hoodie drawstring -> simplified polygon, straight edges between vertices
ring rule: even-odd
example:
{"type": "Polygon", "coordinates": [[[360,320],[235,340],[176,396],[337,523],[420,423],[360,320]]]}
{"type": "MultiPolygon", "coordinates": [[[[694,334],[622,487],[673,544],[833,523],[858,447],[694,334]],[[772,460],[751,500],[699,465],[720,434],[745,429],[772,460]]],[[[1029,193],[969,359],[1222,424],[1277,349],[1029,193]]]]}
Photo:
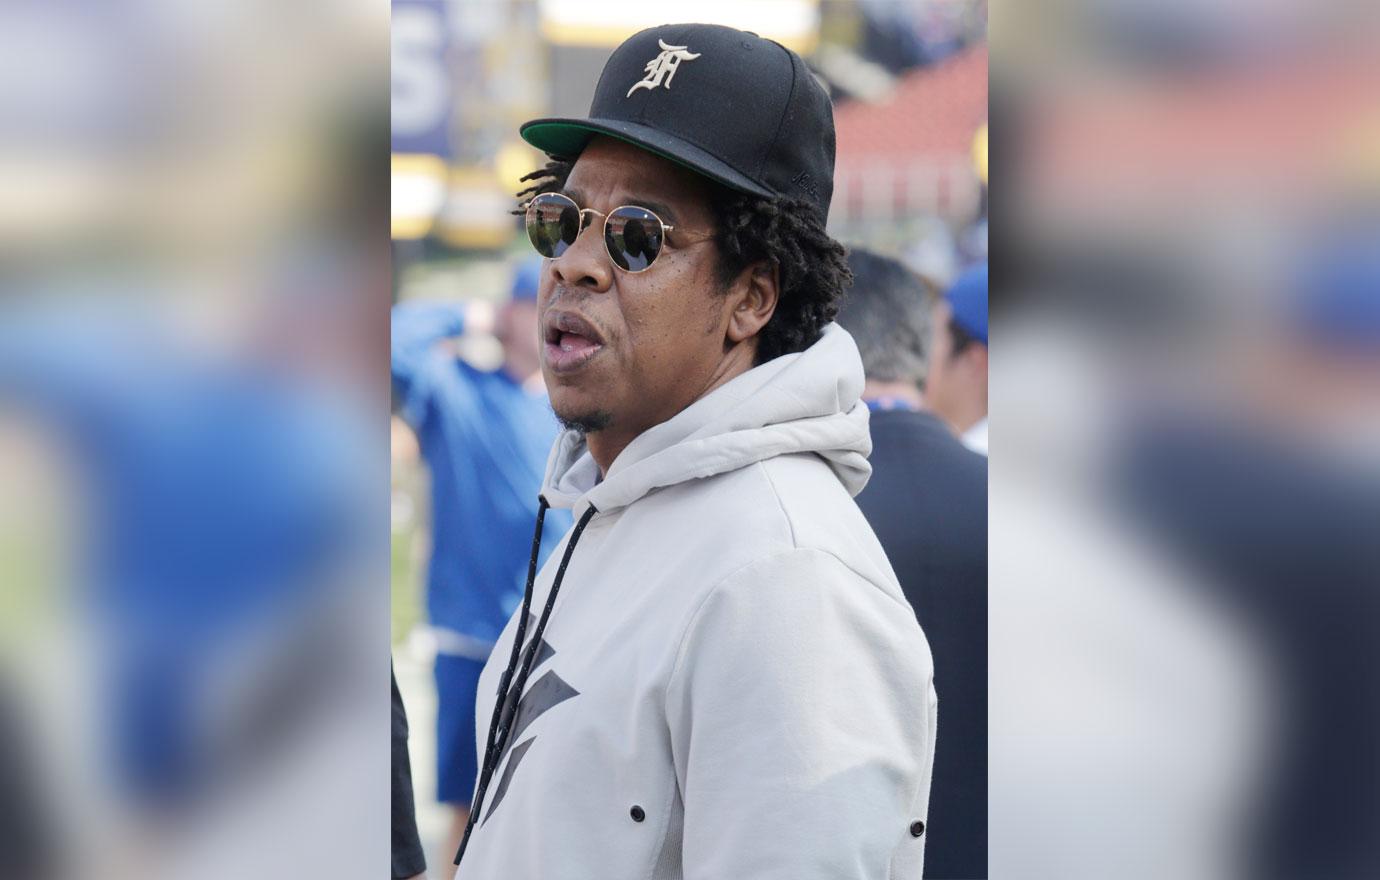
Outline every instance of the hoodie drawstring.
{"type": "Polygon", "coordinates": [[[457,870],[483,805],[486,793],[510,735],[522,694],[574,549],[584,529],[599,511],[591,504],[575,525],[554,578],[552,586],[541,615],[526,650],[522,651],[532,602],[545,512],[550,506],[545,497],[539,496],[539,505],[520,617],[508,664],[500,680],[499,696],[491,719],[479,781],[463,837],[455,858],[457,870]],[[519,667],[519,655],[522,663],[513,682],[514,670],[519,667]]]}

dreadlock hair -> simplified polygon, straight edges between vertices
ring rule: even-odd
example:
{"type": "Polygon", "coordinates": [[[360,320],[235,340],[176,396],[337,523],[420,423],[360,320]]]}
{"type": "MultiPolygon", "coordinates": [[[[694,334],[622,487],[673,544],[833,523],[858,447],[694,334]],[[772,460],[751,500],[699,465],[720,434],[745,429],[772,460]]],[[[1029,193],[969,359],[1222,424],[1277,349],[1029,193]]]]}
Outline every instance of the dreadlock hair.
{"type": "Polygon", "coordinates": [[[542,193],[558,191],[563,188],[573,165],[574,160],[556,156],[552,156],[546,165],[521,177],[520,182],[535,181],[529,186],[515,194],[521,204],[510,213],[521,217],[525,212],[526,197],[534,197],[542,193]]]}
{"type": "MultiPolygon", "coordinates": [[[[852,280],[843,245],[829,237],[817,209],[805,200],[780,197],[766,198],[738,192],[711,181],[710,208],[715,220],[718,251],[718,282],[724,291],[748,266],[760,261],[776,267],[779,273],[779,297],[773,316],[757,335],[756,365],[785,354],[802,351],[818,340],[824,327],[836,317],[841,301],[852,280]]],[[[520,178],[533,183],[516,194],[519,201],[563,188],[573,165],[573,159],[553,157],[545,166],[520,178]]],[[[512,213],[522,215],[522,207],[512,213]]]]}

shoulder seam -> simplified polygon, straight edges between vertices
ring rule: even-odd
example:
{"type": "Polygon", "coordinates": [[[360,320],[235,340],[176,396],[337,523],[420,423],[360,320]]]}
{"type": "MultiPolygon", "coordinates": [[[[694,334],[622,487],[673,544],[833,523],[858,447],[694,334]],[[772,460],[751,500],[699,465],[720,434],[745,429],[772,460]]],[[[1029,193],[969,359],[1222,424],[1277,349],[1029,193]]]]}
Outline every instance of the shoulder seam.
{"type": "MultiPolygon", "coordinates": [[[[785,509],[778,490],[772,477],[762,461],[757,463],[770,487],[789,529],[792,547],[795,550],[814,551],[830,557],[851,573],[874,588],[879,590],[893,602],[901,601],[888,592],[883,585],[877,583],[854,568],[834,552],[820,547],[804,547],[800,545],[795,533],[794,525],[789,514],[785,509]]],[[[738,572],[736,571],[724,577],[724,581],[738,572]]],[[[717,591],[719,583],[711,589],[710,593],[717,591]]],[[[914,612],[907,606],[907,612],[914,612]]]]}

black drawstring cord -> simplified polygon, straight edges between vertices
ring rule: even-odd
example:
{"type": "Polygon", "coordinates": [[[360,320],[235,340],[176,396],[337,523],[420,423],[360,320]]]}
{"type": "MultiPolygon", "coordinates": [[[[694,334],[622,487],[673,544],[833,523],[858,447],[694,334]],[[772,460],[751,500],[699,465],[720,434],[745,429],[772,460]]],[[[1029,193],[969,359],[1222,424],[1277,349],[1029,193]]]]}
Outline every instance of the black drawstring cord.
{"type": "Polygon", "coordinates": [[[500,724],[495,746],[494,765],[499,762],[520,702],[520,697],[527,682],[547,624],[558,595],[568,565],[581,534],[588,523],[598,511],[591,505],[575,526],[555,576],[552,587],[532,638],[528,641],[520,672],[512,688],[517,697],[511,701],[505,700],[505,704],[510,703],[500,724]]]}
{"type": "Polygon", "coordinates": [[[520,619],[508,665],[501,679],[499,695],[492,716],[479,783],[463,837],[455,858],[457,872],[478,817],[481,812],[489,784],[501,758],[535,657],[573,552],[581,534],[598,510],[591,504],[573,529],[536,628],[526,651],[522,651],[533,594],[544,514],[549,505],[544,497],[540,497],[537,521],[520,619]],[[521,651],[522,660],[516,681],[511,681],[521,651]],[[514,698],[510,701],[510,680],[514,698]]]}
{"type": "Polygon", "coordinates": [[[539,496],[539,504],[530,555],[521,613],[513,646],[510,652],[510,657],[500,682],[499,693],[505,698],[498,701],[495,706],[485,744],[485,766],[489,764],[489,758],[495,739],[512,674],[518,663],[518,658],[523,644],[530,614],[530,608],[534,593],[534,585],[543,530],[545,512],[549,509],[549,504],[543,496],[539,496]]]}
{"type": "Polygon", "coordinates": [[[485,744],[485,756],[481,771],[479,784],[462,840],[455,858],[457,866],[464,851],[492,774],[490,763],[499,722],[508,691],[508,686],[523,644],[533,593],[545,513],[550,506],[544,496],[539,496],[539,503],[519,623],[509,660],[500,681],[499,698],[495,705],[485,744]]]}

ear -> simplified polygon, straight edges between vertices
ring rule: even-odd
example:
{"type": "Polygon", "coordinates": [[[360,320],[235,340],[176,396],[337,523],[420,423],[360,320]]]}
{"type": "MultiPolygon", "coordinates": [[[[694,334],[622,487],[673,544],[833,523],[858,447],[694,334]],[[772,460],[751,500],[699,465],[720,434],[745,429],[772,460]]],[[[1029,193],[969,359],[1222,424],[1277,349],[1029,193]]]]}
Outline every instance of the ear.
{"type": "Polygon", "coordinates": [[[728,296],[730,308],[726,333],[728,340],[735,344],[751,339],[756,336],[772,317],[779,299],[779,269],[774,263],[760,262],[747,267],[731,287],[728,296]]]}

